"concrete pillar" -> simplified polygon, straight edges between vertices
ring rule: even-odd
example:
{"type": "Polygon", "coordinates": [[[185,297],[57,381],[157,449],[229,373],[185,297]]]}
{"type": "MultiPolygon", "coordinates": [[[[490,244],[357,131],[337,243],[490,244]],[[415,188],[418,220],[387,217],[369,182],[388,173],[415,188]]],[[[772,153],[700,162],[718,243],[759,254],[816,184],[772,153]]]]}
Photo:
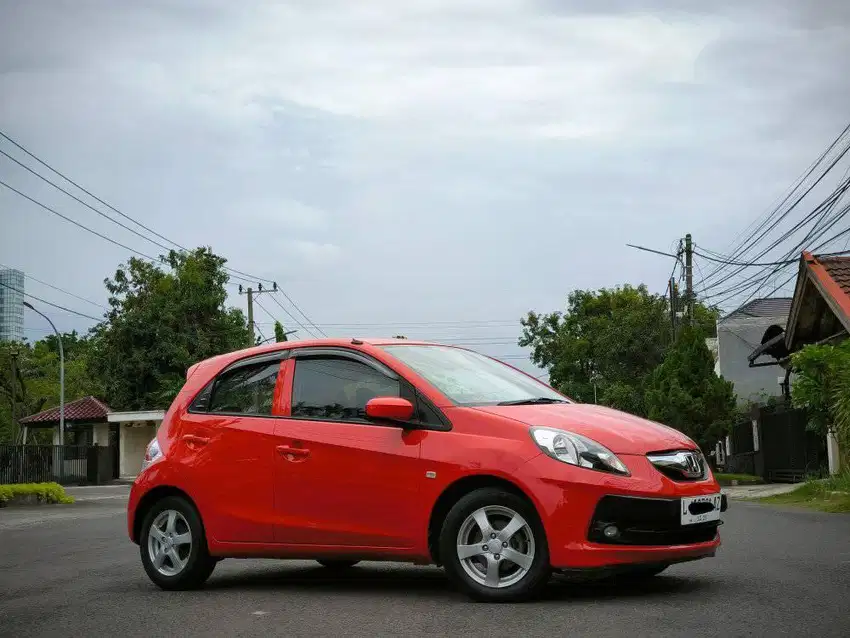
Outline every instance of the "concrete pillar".
{"type": "Polygon", "coordinates": [[[837,474],[840,469],[840,461],[841,459],[838,441],[834,434],[830,432],[827,436],[827,449],[829,469],[830,474],[837,474]]]}

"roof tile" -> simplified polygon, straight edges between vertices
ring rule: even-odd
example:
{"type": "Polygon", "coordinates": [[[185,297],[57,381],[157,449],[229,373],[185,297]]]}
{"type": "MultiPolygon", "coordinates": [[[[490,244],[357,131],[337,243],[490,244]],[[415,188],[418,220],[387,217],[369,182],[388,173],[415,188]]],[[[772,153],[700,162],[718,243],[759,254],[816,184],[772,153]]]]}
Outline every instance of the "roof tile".
{"type": "Polygon", "coordinates": [[[819,257],[818,260],[833,280],[840,286],[844,293],[850,296],[850,257],[831,257],[823,258],[819,257]]]}
{"type": "MultiPolygon", "coordinates": [[[[111,410],[107,405],[92,396],[88,396],[65,404],[65,421],[90,421],[105,420],[107,415],[111,410]]],[[[59,406],[57,406],[20,419],[21,425],[59,423],[59,406]]]]}

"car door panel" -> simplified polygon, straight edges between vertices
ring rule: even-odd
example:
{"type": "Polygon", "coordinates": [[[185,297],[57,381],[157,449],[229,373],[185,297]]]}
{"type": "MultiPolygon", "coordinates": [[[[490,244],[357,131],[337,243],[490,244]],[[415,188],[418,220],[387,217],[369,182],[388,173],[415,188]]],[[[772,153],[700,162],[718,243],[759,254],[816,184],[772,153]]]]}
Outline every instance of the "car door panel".
{"type": "MultiPolygon", "coordinates": [[[[277,420],[275,431],[275,502],[276,508],[275,541],[286,544],[386,548],[411,548],[421,525],[417,518],[417,497],[424,474],[420,467],[419,452],[421,437],[418,432],[356,420],[297,418],[281,416],[277,420]]],[[[292,388],[297,362],[291,359],[285,367],[287,387],[292,388]]],[[[330,380],[335,384],[339,376],[356,383],[349,370],[330,380]]],[[[298,403],[296,396],[291,403],[298,403]]]]}
{"type": "Polygon", "coordinates": [[[187,412],[183,417],[178,441],[180,462],[184,465],[191,492],[202,514],[207,533],[220,542],[271,543],[274,538],[274,472],[275,450],[273,404],[279,393],[281,361],[261,361],[253,364],[249,361],[235,370],[223,373],[215,381],[206,405],[200,410],[187,412]],[[227,378],[234,379],[238,373],[241,388],[223,399],[223,405],[216,405],[219,383],[227,384],[227,378]]]}

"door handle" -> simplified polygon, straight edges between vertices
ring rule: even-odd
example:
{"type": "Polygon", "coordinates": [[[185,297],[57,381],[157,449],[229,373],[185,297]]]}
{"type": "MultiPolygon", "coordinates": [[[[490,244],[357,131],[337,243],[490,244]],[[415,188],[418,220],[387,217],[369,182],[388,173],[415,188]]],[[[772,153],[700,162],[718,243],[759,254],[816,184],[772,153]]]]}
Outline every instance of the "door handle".
{"type": "Polygon", "coordinates": [[[208,443],[210,439],[209,438],[191,434],[186,434],[181,437],[183,441],[190,445],[196,445],[200,446],[204,445],[208,443]]]}
{"type": "Polygon", "coordinates": [[[280,455],[291,461],[306,459],[310,453],[310,449],[292,447],[285,445],[276,446],[276,449],[280,455]]]}

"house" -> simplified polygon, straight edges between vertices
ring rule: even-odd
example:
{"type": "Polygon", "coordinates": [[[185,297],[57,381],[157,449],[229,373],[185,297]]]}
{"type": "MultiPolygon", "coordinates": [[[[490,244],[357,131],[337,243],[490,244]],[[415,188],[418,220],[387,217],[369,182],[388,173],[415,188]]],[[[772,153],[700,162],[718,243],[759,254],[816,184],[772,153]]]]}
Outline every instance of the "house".
{"type": "Polygon", "coordinates": [[[749,355],[761,344],[765,334],[773,335],[777,330],[781,332],[787,320],[792,304],[792,298],[764,298],[750,301],[717,321],[717,356],[715,370],[727,380],[733,383],[739,404],[760,403],[769,397],[782,396],[782,390],[776,369],[750,366],[749,355]]]}
{"type": "MultiPolygon", "coordinates": [[[[794,295],[785,326],[770,326],[762,336],[760,345],[752,350],[748,358],[750,366],[755,369],[761,368],[782,371],[784,392],[789,393],[791,374],[790,355],[811,344],[836,343],[850,336],[850,256],[816,256],[808,252],[802,252],[794,295]]],[[[840,461],[837,441],[831,435],[827,442],[830,470],[837,473],[840,461]]]]}
{"type": "MultiPolygon", "coordinates": [[[[111,478],[132,479],[139,473],[146,447],[155,434],[166,413],[161,410],[122,412],[114,412],[106,404],[94,397],[88,396],[65,404],[65,423],[64,444],[67,449],[62,452],[63,465],[54,471],[54,476],[86,478],[88,458],[84,448],[95,447],[111,448],[111,453],[106,456],[109,462],[111,478]]],[[[36,429],[51,429],[54,447],[59,445],[60,411],[57,406],[21,419],[20,424],[24,429],[24,442],[29,432],[36,429]]],[[[55,460],[54,467],[59,463],[55,460]]]]}

